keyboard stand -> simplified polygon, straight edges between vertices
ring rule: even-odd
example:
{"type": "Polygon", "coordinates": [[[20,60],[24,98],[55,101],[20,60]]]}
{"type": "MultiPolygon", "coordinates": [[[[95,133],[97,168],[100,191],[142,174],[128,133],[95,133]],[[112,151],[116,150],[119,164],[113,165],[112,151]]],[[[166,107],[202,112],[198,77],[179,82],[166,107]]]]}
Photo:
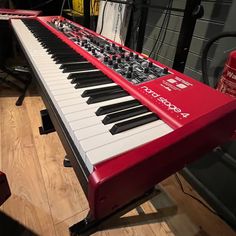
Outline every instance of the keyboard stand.
{"type": "MultiPolygon", "coordinates": [[[[99,220],[92,220],[89,212],[86,218],[70,227],[69,230],[71,236],[86,236],[94,233],[98,231],[99,230],[105,230],[103,229],[109,228],[109,224],[113,220],[119,218],[127,213],[132,210],[136,208],[138,209],[140,205],[163,193],[165,193],[158,187],[154,187],[154,188],[147,192],[142,196],[131,202],[122,208],[103,219],[99,220]]],[[[157,220],[159,215],[159,217],[163,217],[163,211],[166,209],[164,208],[159,210],[160,211],[146,215],[142,211],[139,216],[141,216],[145,215],[145,220],[146,221],[149,215],[153,219],[157,220]],[[154,218],[153,216],[154,213],[154,218]]],[[[174,205],[169,209],[165,208],[168,210],[166,214],[171,215],[172,215],[176,214],[177,210],[177,209],[176,205],[174,205]]],[[[114,223],[114,226],[112,225],[111,227],[116,227],[114,223]]],[[[143,222],[144,221],[142,218],[141,222],[143,222]]],[[[137,216],[134,217],[137,218],[137,216]]]]}
{"type": "Polygon", "coordinates": [[[55,129],[52,122],[48,112],[47,109],[43,109],[45,110],[41,110],[40,113],[42,124],[42,125],[43,126],[39,127],[39,131],[40,135],[48,134],[56,131],[55,130],[55,129]]]}
{"type": "Polygon", "coordinates": [[[68,156],[66,155],[63,161],[63,166],[66,167],[72,167],[71,163],[68,156]]]}
{"type": "Polygon", "coordinates": [[[4,66],[0,66],[0,69],[2,72],[7,74],[6,77],[9,75],[10,75],[15,79],[20,82],[23,86],[18,85],[18,84],[11,81],[6,78],[3,77],[2,79],[0,76],[0,83],[6,84],[6,85],[19,91],[21,94],[18,98],[15,104],[17,106],[21,106],[24,100],[27,89],[31,82],[31,77],[28,70],[21,71],[13,68],[14,69],[9,69],[4,66]],[[26,78],[21,77],[19,74],[20,73],[25,73],[26,77],[26,78]]]}

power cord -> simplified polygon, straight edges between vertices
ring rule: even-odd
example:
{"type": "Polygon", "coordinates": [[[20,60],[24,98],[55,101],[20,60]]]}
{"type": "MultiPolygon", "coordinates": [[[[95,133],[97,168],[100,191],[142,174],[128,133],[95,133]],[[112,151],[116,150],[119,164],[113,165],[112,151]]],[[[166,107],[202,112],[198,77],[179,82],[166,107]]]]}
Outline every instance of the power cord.
{"type": "Polygon", "coordinates": [[[180,187],[182,192],[195,200],[205,207],[205,208],[215,215],[218,215],[218,213],[213,210],[204,203],[203,201],[189,193],[185,191],[182,183],[177,173],[176,172],[175,177],[180,187]]]}
{"type": "Polygon", "coordinates": [[[62,13],[64,8],[65,2],[67,0],[63,0],[60,12],[60,16],[62,16],[62,13]]]}
{"type": "Polygon", "coordinates": [[[67,3],[68,3],[68,7],[72,16],[73,21],[75,22],[74,13],[73,13],[71,5],[70,0],[68,0],[67,3]]]}
{"type": "Polygon", "coordinates": [[[102,19],[101,28],[99,34],[102,34],[104,23],[105,11],[108,1],[109,0],[106,0],[105,4],[104,5],[102,15],[102,19]]]}
{"type": "MultiPolygon", "coordinates": [[[[164,30],[164,34],[163,36],[160,44],[156,52],[155,51],[155,55],[156,55],[158,59],[159,53],[163,45],[166,35],[170,19],[171,10],[169,10],[167,16],[168,14],[166,24],[164,29],[165,31],[164,30]]],[[[169,5],[168,8],[170,8],[172,6],[173,2],[173,0],[171,0],[169,5]]]]}
{"type": "Polygon", "coordinates": [[[163,28],[166,21],[166,16],[167,18],[168,13],[170,13],[170,8],[169,10],[172,1],[174,0],[169,0],[167,10],[165,12],[164,19],[163,19],[161,27],[158,35],[156,40],[150,53],[149,52],[149,56],[150,58],[155,49],[162,33],[163,28]]]}

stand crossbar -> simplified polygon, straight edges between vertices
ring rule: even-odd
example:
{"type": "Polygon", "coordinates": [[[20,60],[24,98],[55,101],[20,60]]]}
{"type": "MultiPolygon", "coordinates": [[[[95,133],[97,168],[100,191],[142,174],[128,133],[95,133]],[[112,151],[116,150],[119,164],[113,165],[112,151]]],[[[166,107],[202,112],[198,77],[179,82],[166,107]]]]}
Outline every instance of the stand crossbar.
{"type": "Polygon", "coordinates": [[[102,219],[98,220],[96,220],[92,219],[90,213],[88,213],[87,217],[83,220],[75,224],[69,228],[70,234],[72,236],[86,236],[96,232],[97,231],[104,225],[108,223],[113,219],[115,218],[119,218],[133,209],[138,207],[140,205],[161,193],[161,190],[154,187],[154,188],[146,192],[145,194],[138,198],[134,200],[122,208],[108,216],[102,219]]]}

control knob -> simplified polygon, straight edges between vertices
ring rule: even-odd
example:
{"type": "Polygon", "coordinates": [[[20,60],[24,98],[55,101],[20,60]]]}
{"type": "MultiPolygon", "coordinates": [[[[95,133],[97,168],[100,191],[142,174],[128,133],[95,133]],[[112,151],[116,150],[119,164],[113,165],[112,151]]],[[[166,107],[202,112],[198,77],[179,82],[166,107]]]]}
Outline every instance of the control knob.
{"type": "Polygon", "coordinates": [[[144,68],[144,72],[146,75],[149,71],[149,68],[147,67],[144,68]]]}
{"type": "Polygon", "coordinates": [[[133,71],[133,67],[131,66],[130,66],[127,68],[129,69],[127,70],[132,72],[133,71]]]}
{"type": "Polygon", "coordinates": [[[163,70],[163,74],[168,74],[168,68],[166,66],[163,70]]]}
{"type": "Polygon", "coordinates": [[[119,58],[121,57],[117,58],[117,63],[121,63],[121,58],[119,58]]]}
{"type": "Polygon", "coordinates": [[[126,56],[124,55],[126,54],[122,53],[120,54],[121,58],[124,58],[126,56]]]}
{"type": "Polygon", "coordinates": [[[111,58],[108,62],[108,65],[112,65],[113,63],[112,59],[111,58]]]}
{"type": "Polygon", "coordinates": [[[152,62],[148,62],[148,66],[149,68],[153,67],[153,63],[152,62]]]}
{"type": "Polygon", "coordinates": [[[125,56],[125,60],[128,61],[130,60],[130,57],[129,56],[125,56]]]}
{"type": "Polygon", "coordinates": [[[114,63],[113,67],[114,69],[118,69],[118,63],[116,63],[118,62],[114,63]]]}
{"type": "Polygon", "coordinates": [[[128,78],[131,78],[132,76],[132,72],[130,71],[129,70],[126,74],[127,79],[128,78]]]}
{"type": "Polygon", "coordinates": [[[106,55],[104,58],[104,62],[108,62],[108,57],[106,55]]]}

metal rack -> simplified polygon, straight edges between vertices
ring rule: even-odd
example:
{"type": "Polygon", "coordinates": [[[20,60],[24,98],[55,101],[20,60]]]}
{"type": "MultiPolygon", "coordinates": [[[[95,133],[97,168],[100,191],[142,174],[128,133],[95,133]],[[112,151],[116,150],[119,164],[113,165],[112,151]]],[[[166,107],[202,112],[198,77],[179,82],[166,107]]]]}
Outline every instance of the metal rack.
{"type": "Polygon", "coordinates": [[[142,52],[147,18],[149,9],[151,8],[154,9],[169,10],[177,12],[183,12],[184,14],[180,31],[178,40],[177,47],[174,59],[173,68],[178,71],[183,72],[185,67],[186,62],[192,37],[196,22],[203,14],[203,8],[201,5],[201,0],[186,0],[186,4],[184,9],[176,8],[170,8],[157,5],[152,5],[148,3],[148,0],[143,0],[141,4],[135,6],[141,8],[141,17],[140,15],[141,20],[139,26],[139,31],[138,38],[136,46],[136,51],[142,52]]]}

